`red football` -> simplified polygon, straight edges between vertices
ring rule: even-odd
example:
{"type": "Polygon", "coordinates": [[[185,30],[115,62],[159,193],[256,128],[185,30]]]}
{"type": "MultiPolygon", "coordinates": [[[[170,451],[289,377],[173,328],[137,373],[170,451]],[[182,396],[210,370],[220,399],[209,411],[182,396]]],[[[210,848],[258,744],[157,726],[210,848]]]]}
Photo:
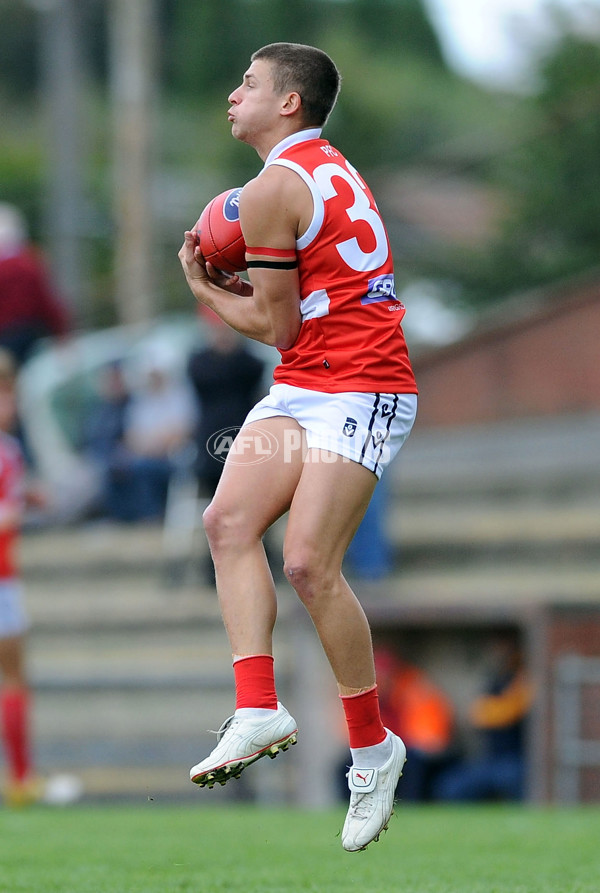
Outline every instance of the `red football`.
{"type": "Polygon", "coordinates": [[[199,234],[199,245],[204,258],[220,270],[227,273],[235,273],[246,269],[245,252],[246,248],[239,221],[239,202],[241,187],[228,190],[218,195],[210,201],[203,211],[195,227],[199,234]]]}

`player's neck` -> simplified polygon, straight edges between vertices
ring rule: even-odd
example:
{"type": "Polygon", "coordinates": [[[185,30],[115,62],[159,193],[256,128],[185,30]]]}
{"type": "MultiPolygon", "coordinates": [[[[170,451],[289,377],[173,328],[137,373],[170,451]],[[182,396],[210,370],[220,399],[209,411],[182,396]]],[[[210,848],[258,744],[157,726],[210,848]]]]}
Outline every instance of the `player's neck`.
{"type": "Polygon", "coordinates": [[[288,137],[300,132],[305,128],[298,126],[283,126],[275,129],[264,135],[252,145],[263,162],[267,159],[274,147],[276,146],[288,137]]]}

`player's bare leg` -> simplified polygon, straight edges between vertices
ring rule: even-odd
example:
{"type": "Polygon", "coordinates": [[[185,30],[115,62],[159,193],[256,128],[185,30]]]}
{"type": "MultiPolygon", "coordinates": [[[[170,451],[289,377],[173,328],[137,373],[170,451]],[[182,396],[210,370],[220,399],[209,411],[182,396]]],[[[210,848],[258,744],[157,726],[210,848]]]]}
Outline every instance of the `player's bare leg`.
{"type": "Polygon", "coordinates": [[[275,589],[261,539],[270,525],[290,508],[284,548],[285,572],[313,619],[343,695],[373,686],[375,678],[370,632],[363,609],[341,573],[342,559],[368,504],[377,480],[373,472],[334,453],[306,449],[302,446],[303,432],[293,420],[276,416],[244,429],[244,447],[228,460],[214,498],[205,515],[205,526],[214,562],[220,604],[233,655],[271,653],[273,628],[277,610],[275,589]],[[264,431],[276,446],[273,457],[260,462],[264,431]],[[254,429],[258,438],[255,451],[250,438],[254,429]],[[289,441],[298,444],[294,450],[287,447],[289,441]],[[290,437],[290,432],[300,433],[300,437],[290,437]]]}
{"type": "Polygon", "coordinates": [[[358,464],[324,451],[310,450],[306,457],[302,474],[291,508],[284,549],[286,574],[311,616],[337,680],[347,719],[353,763],[349,773],[350,805],[342,832],[342,846],[351,852],[364,849],[386,829],[393,810],[395,790],[406,756],[406,750],[400,738],[382,727],[379,713],[370,630],[364,611],[341,573],[341,566],[344,554],[369,502],[376,481],[373,473],[358,464]]]}
{"type": "Polygon", "coordinates": [[[376,476],[364,467],[333,453],[320,450],[309,450],[305,458],[302,474],[291,506],[284,546],[284,568],[286,576],[302,600],[314,623],[342,694],[351,694],[375,685],[375,674],[369,625],[362,607],[341,572],[342,562],[348,546],[364,514],[376,484],[376,476]]]}
{"type": "Polygon", "coordinates": [[[250,676],[258,663],[264,676],[272,649],[272,633],[277,611],[275,588],[262,541],[263,535],[275,520],[288,510],[302,467],[300,454],[289,456],[284,448],[288,431],[292,430],[297,441],[299,428],[294,421],[280,417],[264,420],[257,429],[249,426],[242,431],[229,457],[213,500],[205,514],[204,521],[213,559],[221,611],[233,654],[236,677],[236,713],[222,726],[217,746],[207,758],[191,769],[191,779],[199,785],[212,787],[216,782],[223,784],[231,777],[237,777],[246,766],[265,755],[273,756],[296,742],[297,728],[294,720],[276,700],[274,680],[270,681],[276,709],[254,708],[253,694],[264,694],[255,684],[249,696],[244,688],[244,699],[240,694],[240,676],[250,676]],[[265,460],[265,431],[273,448],[271,456],[265,460]]]}
{"type": "MultiPolygon", "coordinates": [[[[348,545],[366,509],[376,483],[374,473],[333,453],[305,449],[287,450],[285,441],[303,444],[303,434],[295,422],[280,417],[264,420],[260,426],[278,445],[277,453],[264,463],[251,447],[228,460],[221,482],[204,520],[213,556],[222,613],[234,655],[270,655],[276,611],[275,591],[261,539],[268,527],[290,507],[284,550],[284,571],[311,616],[338,683],[348,718],[357,713],[369,719],[360,733],[371,746],[352,748],[353,754],[366,757],[350,773],[351,802],[341,840],[348,851],[363,849],[385,829],[393,808],[394,791],[406,755],[401,741],[383,728],[379,717],[370,629],[362,607],[341,573],[342,561],[348,545]],[[354,776],[369,780],[363,791],[353,788],[354,776]]],[[[222,738],[210,756],[192,769],[191,778],[201,786],[225,782],[264,754],[274,755],[296,740],[296,724],[280,704],[275,711],[239,711],[224,725],[222,738]]]]}
{"type": "Polygon", "coordinates": [[[289,451],[285,448],[290,430],[297,435],[300,427],[292,420],[281,416],[262,420],[259,425],[245,427],[237,438],[243,444],[230,454],[213,500],[205,513],[204,522],[214,564],[220,607],[233,654],[272,653],[272,633],[277,611],[275,588],[262,541],[265,531],[289,509],[302,469],[302,456],[299,450],[289,451]],[[273,455],[264,460],[265,443],[271,443],[273,455]],[[256,443],[251,439],[256,432],[256,443]]]}

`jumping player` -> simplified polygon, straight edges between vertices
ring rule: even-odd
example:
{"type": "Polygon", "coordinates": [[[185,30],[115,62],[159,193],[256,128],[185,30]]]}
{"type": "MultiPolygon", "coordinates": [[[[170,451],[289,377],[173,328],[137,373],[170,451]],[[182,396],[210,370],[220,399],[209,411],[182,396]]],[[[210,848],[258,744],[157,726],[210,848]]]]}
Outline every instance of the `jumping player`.
{"type": "Polygon", "coordinates": [[[285,575],[309,612],[338,684],[346,718],[353,764],[349,772],[350,806],[342,833],[342,846],[349,851],[362,850],[386,828],[393,809],[394,793],[405,759],[404,742],[381,725],[370,631],[365,613],[341,572],[343,557],[367,507],[377,481],[410,432],[416,412],[417,391],[400,323],[405,309],[395,296],[393,263],[387,233],[370,190],[353,166],[320,133],[337,99],[341,78],[332,60],[318,48],[279,42],[256,51],[239,87],[229,96],[232,135],[254,148],[265,164],[259,175],[245,186],[240,196],[240,220],[246,244],[249,281],[224,275],[202,259],[196,232],[186,231],[179,257],[193,295],[239,333],[278,348],[282,356],[269,395],[251,411],[230,452],[216,493],[204,516],[222,614],[233,654],[236,697],[235,715],[223,724],[215,750],[191,770],[191,780],[201,786],[223,783],[265,754],[273,755],[296,741],[296,723],[276,697],[271,640],[277,611],[275,589],[261,540],[267,529],[289,511],[283,554],[285,575]]]}

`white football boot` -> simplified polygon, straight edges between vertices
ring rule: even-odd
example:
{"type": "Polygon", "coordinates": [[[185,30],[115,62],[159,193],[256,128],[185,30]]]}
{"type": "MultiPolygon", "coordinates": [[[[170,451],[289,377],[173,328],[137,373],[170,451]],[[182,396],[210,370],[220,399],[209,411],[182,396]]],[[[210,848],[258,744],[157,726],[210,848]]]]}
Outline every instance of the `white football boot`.
{"type": "Polygon", "coordinates": [[[378,768],[363,769],[352,766],[348,774],[348,785],[351,793],[350,804],[342,832],[342,846],[346,851],[353,852],[363,850],[373,841],[377,841],[381,832],[387,829],[389,820],[393,812],[395,792],[406,758],[406,749],[402,740],[387,729],[392,746],[392,754],[385,764],[378,768]]]}
{"type": "Polygon", "coordinates": [[[259,718],[233,715],[226,720],[217,733],[218,744],[209,756],[190,770],[190,779],[200,787],[206,786],[211,788],[217,783],[223,785],[231,778],[238,778],[245,767],[264,756],[274,757],[281,751],[286,750],[297,741],[297,724],[282,704],[278,703],[278,707],[271,717],[259,718]]]}

